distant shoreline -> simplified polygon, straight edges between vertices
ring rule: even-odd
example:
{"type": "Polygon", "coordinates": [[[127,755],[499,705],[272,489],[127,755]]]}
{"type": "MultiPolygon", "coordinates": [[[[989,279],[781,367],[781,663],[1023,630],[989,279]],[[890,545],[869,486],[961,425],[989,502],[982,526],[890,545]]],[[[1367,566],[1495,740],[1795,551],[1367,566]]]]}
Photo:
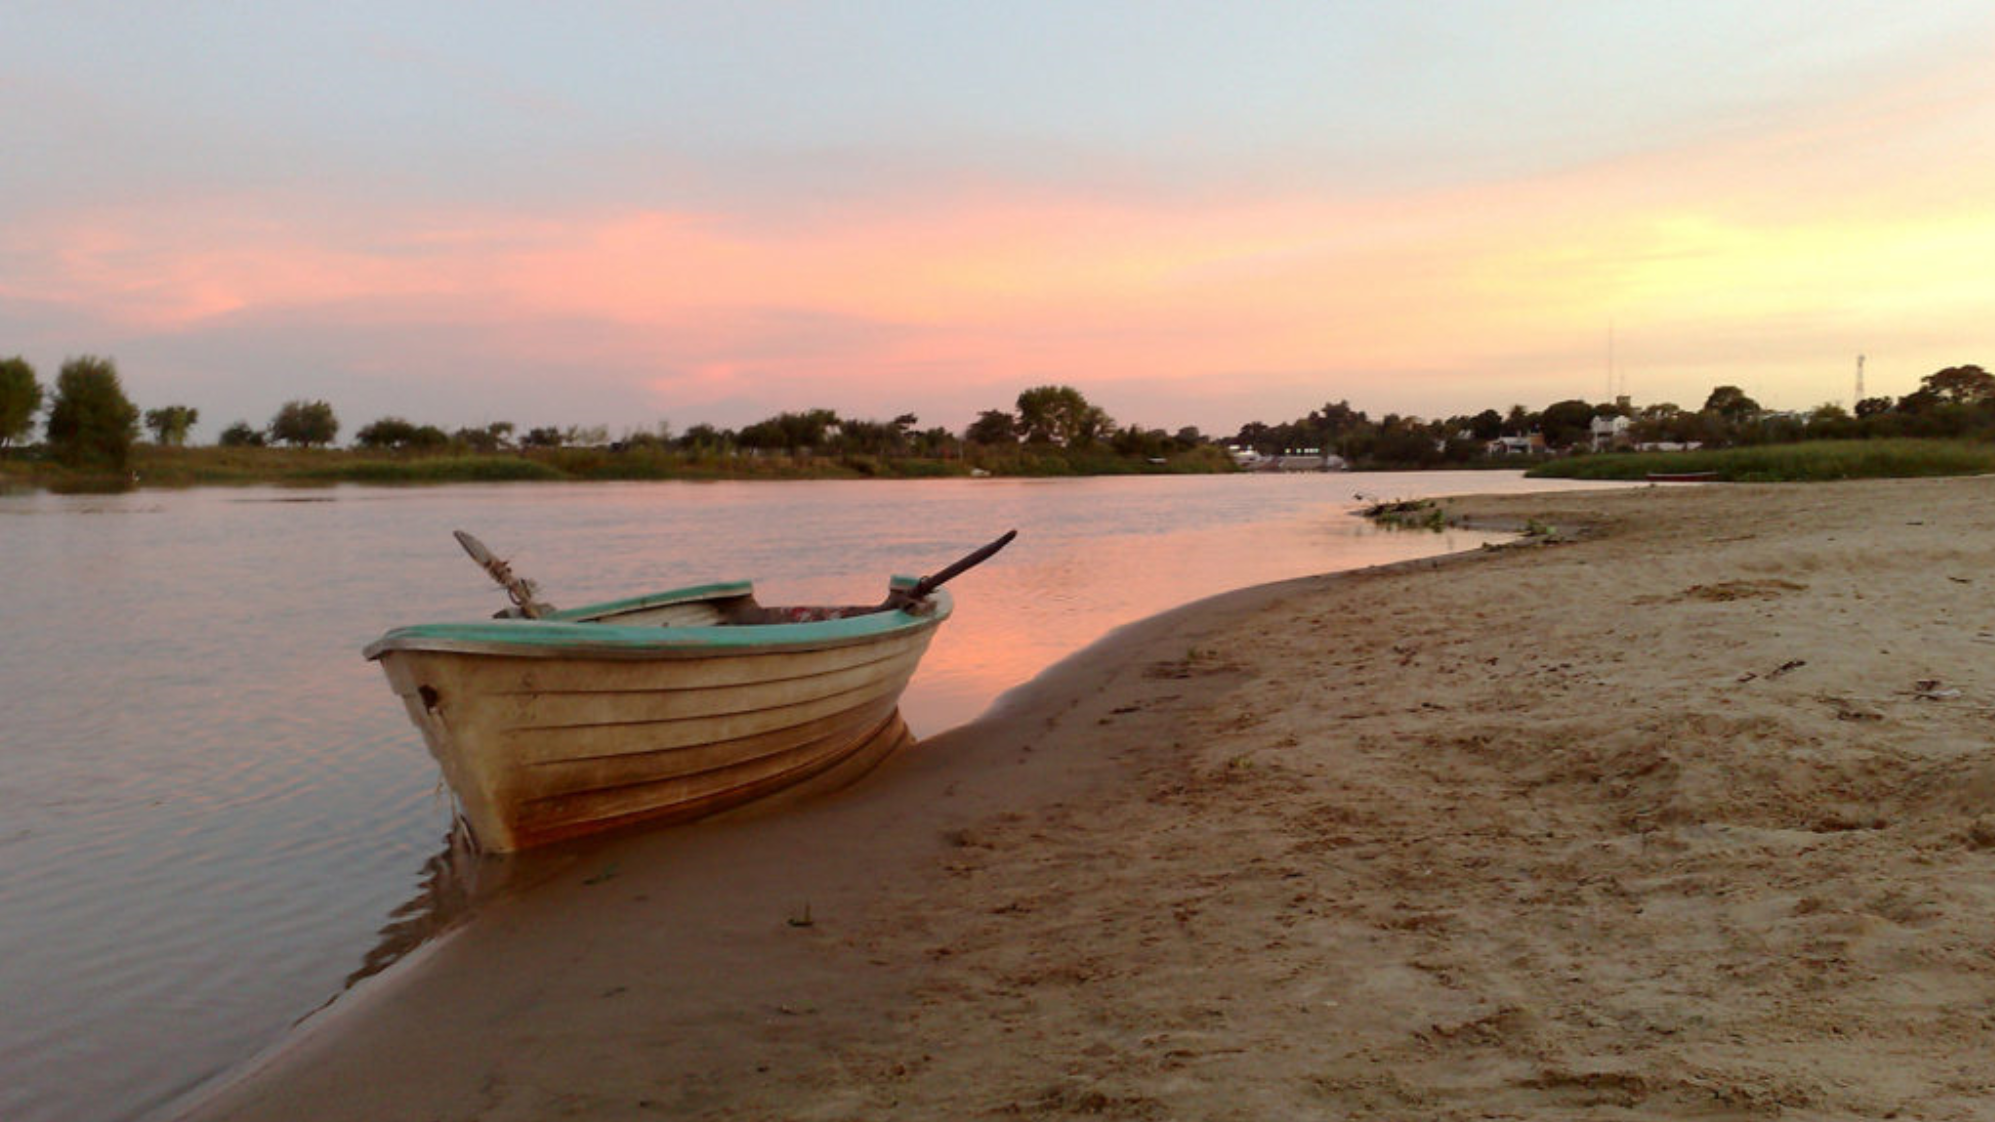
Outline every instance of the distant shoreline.
{"type": "Polygon", "coordinates": [[[31,487],[55,491],[92,492],[207,486],[328,486],[346,483],[401,485],[502,482],[587,482],[864,479],[1220,474],[1237,471],[1223,450],[1210,446],[1156,459],[1118,455],[1108,451],[1026,446],[963,458],[734,452],[705,454],[646,448],[623,449],[588,447],[519,450],[485,454],[398,453],[359,449],[264,447],[171,447],[143,444],[135,446],[125,472],[72,470],[20,450],[0,457],[0,487],[31,487]]]}
{"type": "MultiPolygon", "coordinates": [[[[699,453],[673,449],[593,447],[531,449],[490,453],[398,453],[364,449],[206,446],[182,448],[140,444],[124,473],[66,470],[27,449],[0,454],[0,491],[31,487],[65,494],[218,486],[433,485],[506,482],[762,481],[957,478],[1039,478],[1206,474],[1260,474],[1240,468],[1215,444],[1157,458],[1121,455],[1102,448],[1078,449],[1031,445],[975,451],[964,457],[726,453],[699,453]]],[[[1360,463],[1333,474],[1435,470],[1522,470],[1532,477],[1633,481],[1693,474],[1718,482],[1814,482],[1831,480],[1955,476],[1995,473],[1995,443],[1972,440],[1890,438],[1863,440],[1823,440],[1668,453],[1599,453],[1535,459],[1494,458],[1427,468],[1408,464],[1360,463]]]]}

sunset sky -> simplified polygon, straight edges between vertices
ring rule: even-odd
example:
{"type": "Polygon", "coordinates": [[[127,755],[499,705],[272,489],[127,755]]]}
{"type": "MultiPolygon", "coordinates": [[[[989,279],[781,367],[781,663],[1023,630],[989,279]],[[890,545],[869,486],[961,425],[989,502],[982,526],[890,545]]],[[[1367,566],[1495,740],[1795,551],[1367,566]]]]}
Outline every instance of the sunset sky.
{"type": "Polygon", "coordinates": [[[22,353],[50,385],[65,356],[111,356],[137,404],[198,407],[203,441],[236,419],[262,425],[288,399],[326,399],[351,432],[386,414],[437,425],[738,426],[783,410],[823,407],[864,419],[908,413],[955,430],[1039,383],[1071,383],[1120,422],[1225,435],[1247,420],[1289,421],[1328,401],[1428,417],[1621,393],[1696,408],[1715,384],[1736,384],[1773,409],[1851,402],[1860,352],[1869,395],[1901,395],[1941,366],[1995,361],[1995,4],[1975,2],[1162,2],[295,3],[8,2],[0,19],[0,356],[22,353]]]}

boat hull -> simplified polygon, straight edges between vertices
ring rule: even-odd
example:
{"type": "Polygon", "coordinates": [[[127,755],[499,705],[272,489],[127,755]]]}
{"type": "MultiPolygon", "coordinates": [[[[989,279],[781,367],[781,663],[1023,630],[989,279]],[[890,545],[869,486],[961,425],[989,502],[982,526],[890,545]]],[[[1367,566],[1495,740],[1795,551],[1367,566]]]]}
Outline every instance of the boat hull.
{"type": "Polygon", "coordinates": [[[516,621],[403,629],[369,647],[450,784],[473,835],[487,851],[512,851],[638,823],[689,819],[739,806],[828,774],[857,772],[911,741],[897,704],[949,605],[944,592],[920,612],[771,626],[617,626],[586,622],[516,621]]]}

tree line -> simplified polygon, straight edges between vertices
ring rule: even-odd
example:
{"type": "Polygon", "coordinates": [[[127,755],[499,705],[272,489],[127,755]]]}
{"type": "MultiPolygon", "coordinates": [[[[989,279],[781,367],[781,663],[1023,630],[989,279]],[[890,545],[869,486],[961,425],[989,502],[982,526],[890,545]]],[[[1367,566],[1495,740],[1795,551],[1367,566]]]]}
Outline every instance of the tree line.
{"type": "MultiPolygon", "coordinates": [[[[827,408],[783,412],[736,430],[700,423],[676,435],[664,424],[611,440],[606,426],[534,427],[522,432],[510,421],[448,431],[391,415],[356,429],[350,442],[355,449],[404,453],[496,453],[582,446],[619,452],[644,449],[669,450],[692,455],[825,454],[946,459],[963,455],[967,447],[1027,447],[1149,456],[1188,451],[1209,443],[1194,427],[1172,434],[1132,425],[1117,427],[1107,413],[1071,386],[1046,385],[1020,392],[1013,411],[986,410],[960,434],[941,426],[920,427],[918,416],[909,412],[884,421],[844,417],[827,408]]],[[[48,402],[44,432],[50,455],[65,466],[124,471],[140,429],[141,413],[126,395],[113,360],[86,355],[65,361],[48,402]]],[[[303,399],[286,402],[262,428],[239,419],[219,433],[220,447],[331,447],[338,439],[342,424],[329,402],[303,399]]],[[[0,361],[0,451],[13,446],[31,433],[46,396],[31,364],[19,356],[0,361]]],[[[145,411],[142,422],[159,446],[182,446],[201,413],[195,407],[176,405],[145,411]]]]}
{"type": "MultiPolygon", "coordinates": [[[[1504,437],[1530,437],[1530,447],[1552,454],[1591,446],[1595,420],[1626,417],[1622,440],[1636,445],[1717,446],[1830,438],[1995,435],[1995,377],[1978,365],[1960,365],[1927,374],[1916,391],[1899,398],[1869,397],[1848,411],[1833,403],[1802,413],[1768,412],[1736,386],[1716,386],[1696,411],[1665,402],[1637,407],[1624,398],[1607,404],[1568,399],[1534,412],[1521,405],[1432,420],[1392,412],[1376,419],[1340,400],[1283,423],[1249,422],[1229,437],[1210,438],[1191,425],[1173,432],[1118,423],[1074,386],[1044,384],[1020,392],[1010,409],[986,409],[959,434],[939,425],[923,428],[911,412],[884,421],[842,417],[828,408],[783,412],[737,430],[699,423],[676,435],[664,424],[611,441],[606,427],[534,427],[521,433],[511,421],[449,431],[389,415],[355,431],[353,448],[402,453],[495,453],[582,446],[620,452],[648,449],[698,456],[787,454],[949,459],[975,452],[1099,455],[1159,461],[1224,445],[1269,455],[1308,450],[1360,466],[1415,467],[1470,463],[1487,455],[1492,443],[1504,437]]],[[[124,471],[142,423],[160,446],[183,446],[200,410],[181,404],[141,411],[127,398],[112,359],[89,355],[66,360],[48,394],[25,358],[0,359],[0,451],[28,437],[46,404],[43,429],[49,455],[67,467],[124,471]]],[[[261,428],[237,420],[219,434],[221,447],[330,447],[342,429],[333,407],[324,400],[290,400],[261,428]]]]}
{"type": "Polygon", "coordinates": [[[1922,378],[1918,389],[1899,398],[1871,397],[1858,402],[1852,411],[1831,403],[1801,412],[1769,411],[1735,385],[1716,386],[1697,410],[1666,402],[1637,406],[1624,398],[1598,404],[1571,398],[1534,412],[1521,405],[1431,420],[1391,413],[1375,420],[1341,400],[1281,424],[1247,423],[1227,442],[1269,455],[1305,449],[1336,455],[1353,464],[1402,467],[1468,463],[1486,456],[1491,443],[1506,437],[1532,437],[1532,446],[1549,455],[1591,449],[1596,418],[1627,418],[1618,443],[1639,447],[1718,447],[1824,439],[1995,436],[1995,376],[1976,364],[1945,368],[1922,378]]]}

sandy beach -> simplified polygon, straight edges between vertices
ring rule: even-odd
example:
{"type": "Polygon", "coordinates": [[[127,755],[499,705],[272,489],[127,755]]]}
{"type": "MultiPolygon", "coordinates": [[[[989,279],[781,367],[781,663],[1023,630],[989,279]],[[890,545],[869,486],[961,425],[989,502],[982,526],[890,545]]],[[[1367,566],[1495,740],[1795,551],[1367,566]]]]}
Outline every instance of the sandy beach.
{"type": "Polygon", "coordinates": [[[1448,510],[1481,523],[1552,527],[1551,541],[1231,593],[1130,627],[1018,689],[985,719],[931,739],[848,788],[763,811],[533,855],[456,931],[349,994],[192,1108],[193,1120],[1097,1118],[1178,1119],[1984,1118],[1995,1116],[1995,502],[1995,478],[1778,486],[1697,486],[1451,500],[1448,510]]]}

